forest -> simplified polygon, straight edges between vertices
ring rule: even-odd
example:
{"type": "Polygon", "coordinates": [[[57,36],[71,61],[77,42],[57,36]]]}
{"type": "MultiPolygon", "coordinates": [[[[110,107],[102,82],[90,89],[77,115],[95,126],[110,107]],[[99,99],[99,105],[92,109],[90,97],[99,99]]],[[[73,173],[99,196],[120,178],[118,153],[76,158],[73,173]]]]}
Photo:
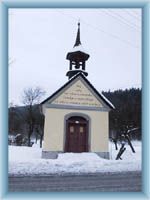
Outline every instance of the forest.
{"type": "MultiPolygon", "coordinates": [[[[110,138],[114,138],[115,137],[119,134],[123,132],[128,132],[126,131],[131,130],[131,134],[130,135],[131,139],[136,139],[140,140],[142,136],[141,131],[141,115],[142,117],[141,108],[141,89],[139,89],[131,88],[131,89],[111,91],[106,92],[102,92],[105,97],[115,106],[115,109],[110,111],[109,116],[109,134],[110,138]]],[[[10,105],[9,108],[9,135],[15,135],[19,134],[23,137],[21,138],[26,138],[27,142],[27,145],[30,146],[31,138],[33,138],[37,140],[40,139],[40,146],[42,146],[43,133],[45,132],[43,131],[44,125],[44,117],[42,113],[41,114],[41,109],[40,104],[33,104],[33,102],[30,103],[32,104],[26,104],[23,106],[18,106],[10,105]]]]}
{"type": "Polygon", "coordinates": [[[102,92],[105,97],[112,102],[115,107],[115,109],[110,111],[109,117],[110,117],[109,125],[110,135],[111,137],[115,131],[115,135],[118,132],[126,132],[129,130],[133,130],[135,129],[137,131],[133,131],[131,137],[135,139],[141,139],[141,115],[142,117],[141,108],[142,103],[141,98],[141,91],[142,90],[133,88],[131,89],[121,90],[117,90],[113,92],[102,92]]]}

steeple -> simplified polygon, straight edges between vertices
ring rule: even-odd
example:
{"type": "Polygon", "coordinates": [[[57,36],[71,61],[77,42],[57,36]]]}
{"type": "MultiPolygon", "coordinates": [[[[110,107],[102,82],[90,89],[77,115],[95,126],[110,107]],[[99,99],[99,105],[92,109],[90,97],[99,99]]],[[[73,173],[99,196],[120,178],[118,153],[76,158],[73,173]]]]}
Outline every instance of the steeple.
{"type": "Polygon", "coordinates": [[[85,53],[82,47],[80,39],[80,22],[78,22],[78,27],[76,39],[75,43],[73,47],[73,50],[67,54],[66,59],[70,61],[69,71],[67,72],[66,77],[67,75],[69,79],[73,77],[75,75],[80,72],[84,74],[86,76],[88,76],[88,74],[85,70],[85,61],[88,60],[89,56],[89,54],[85,53]]]}
{"type": "Polygon", "coordinates": [[[74,46],[74,47],[77,46],[81,45],[80,36],[80,22],[78,22],[78,29],[76,39],[74,46]]]}

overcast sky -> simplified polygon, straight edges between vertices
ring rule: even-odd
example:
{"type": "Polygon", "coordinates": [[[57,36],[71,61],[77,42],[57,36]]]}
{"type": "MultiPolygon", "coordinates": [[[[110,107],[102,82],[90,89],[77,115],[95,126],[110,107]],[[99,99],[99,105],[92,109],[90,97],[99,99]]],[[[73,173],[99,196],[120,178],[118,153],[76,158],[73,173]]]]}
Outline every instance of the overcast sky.
{"type": "Polygon", "coordinates": [[[119,89],[132,88],[132,87],[141,88],[141,9],[9,9],[9,102],[19,105],[22,104],[21,99],[22,93],[24,88],[39,86],[45,90],[46,92],[45,98],[49,96],[65,83],[68,81],[66,74],[69,68],[69,62],[66,58],[67,53],[72,49],[76,38],[78,20],[80,20],[81,34],[81,42],[85,51],[89,53],[90,57],[86,64],[86,70],[89,74],[88,79],[95,87],[99,92],[111,90],[112,91],[119,89]]]}

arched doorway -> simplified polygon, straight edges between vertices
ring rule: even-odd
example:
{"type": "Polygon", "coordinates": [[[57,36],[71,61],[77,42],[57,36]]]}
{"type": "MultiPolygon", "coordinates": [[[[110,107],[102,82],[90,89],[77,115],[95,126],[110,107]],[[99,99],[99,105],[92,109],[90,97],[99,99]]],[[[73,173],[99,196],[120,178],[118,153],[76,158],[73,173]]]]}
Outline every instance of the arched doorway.
{"type": "Polygon", "coordinates": [[[83,117],[79,116],[72,116],[66,120],[66,135],[65,148],[65,152],[88,152],[88,129],[89,127],[88,120],[83,117]]]}

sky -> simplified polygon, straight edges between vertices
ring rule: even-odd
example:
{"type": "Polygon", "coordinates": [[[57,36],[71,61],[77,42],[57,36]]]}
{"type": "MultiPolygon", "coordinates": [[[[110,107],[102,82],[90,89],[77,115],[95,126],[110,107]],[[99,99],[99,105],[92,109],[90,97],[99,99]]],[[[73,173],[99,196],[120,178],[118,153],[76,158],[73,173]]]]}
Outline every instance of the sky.
{"type": "Polygon", "coordinates": [[[12,103],[16,105],[22,105],[22,98],[23,90],[30,87],[34,88],[38,86],[47,92],[46,93],[42,100],[48,97],[68,81],[66,73],[69,69],[69,62],[66,58],[67,53],[72,50],[76,38],[78,21],[80,21],[80,30],[81,42],[83,47],[90,57],[86,63],[86,70],[89,74],[87,78],[99,92],[106,91],[112,91],[120,89],[141,88],[141,30],[141,9],[104,9],[100,8],[98,9],[9,9],[9,44],[8,48],[9,54],[9,73],[8,77],[9,85],[9,103],[12,103]]]}

